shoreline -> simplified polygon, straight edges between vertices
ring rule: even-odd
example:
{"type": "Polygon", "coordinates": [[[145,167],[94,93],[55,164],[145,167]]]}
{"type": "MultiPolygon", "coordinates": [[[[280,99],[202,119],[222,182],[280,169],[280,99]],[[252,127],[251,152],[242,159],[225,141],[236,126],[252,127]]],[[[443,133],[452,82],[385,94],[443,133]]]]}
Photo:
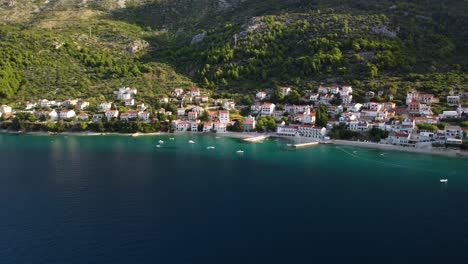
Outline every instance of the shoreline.
{"type": "MultiPolygon", "coordinates": [[[[37,136],[111,136],[134,137],[145,137],[168,136],[188,135],[203,136],[213,135],[221,137],[227,137],[239,139],[243,139],[251,137],[265,136],[268,138],[277,138],[289,140],[299,144],[315,142],[324,143],[313,139],[283,136],[268,133],[244,132],[209,133],[200,132],[196,133],[186,132],[176,132],[172,133],[168,132],[142,133],[136,133],[128,134],[124,133],[108,132],[103,133],[95,132],[65,132],[61,133],[47,132],[29,132],[23,133],[4,130],[0,130],[0,134],[18,135],[37,136]]],[[[390,151],[431,155],[451,157],[466,158],[468,157],[468,151],[454,149],[438,148],[431,148],[425,149],[399,146],[370,142],[339,140],[331,140],[326,145],[346,146],[370,149],[390,151]]]]}
{"type": "Polygon", "coordinates": [[[264,133],[244,132],[237,132],[215,133],[207,133],[199,132],[195,133],[189,132],[176,132],[172,133],[168,132],[141,133],[140,132],[134,133],[103,132],[102,133],[96,132],[63,132],[59,133],[55,132],[46,132],[42,131],[30,132],[20,132],[4,130],[0,130],[0,134],[16,135],[35,136],[79,136],[77,137],[86,136],[111,136],[134,137],[147,137],[166,136],[189,135],[197,135],[195,136],[204,135],[214,135],[222,137],[229,137],[242,139],[262,135],[264,135],[268,137],[272,135],[264,133]]]}
{"type": "Polygon", "coordinates": [[[406,147],[386,144],[377,143],[369,142],[353,141],[339,140],[333,140],[331,144],[332,145],[347,146],[363,148],[380,150],[401,152],[422,154],[429,155],[434,155],[450,157],[459,157],[468,158],[468,151],[446,148],[430,148],[426,149],[410,147],[406,147]]]}

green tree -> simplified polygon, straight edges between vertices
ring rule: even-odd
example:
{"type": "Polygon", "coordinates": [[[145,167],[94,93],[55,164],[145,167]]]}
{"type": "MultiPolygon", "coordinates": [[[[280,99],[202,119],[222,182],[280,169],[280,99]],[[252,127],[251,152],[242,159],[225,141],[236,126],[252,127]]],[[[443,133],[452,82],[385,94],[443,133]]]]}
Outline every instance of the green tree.
{"type": "Polygon", "coordinates": [[[320,105],[317,110],[316,113],[316,125],[324,127],[327,125],[329,118],[328,119],[327,107],[324,105],[320,105]]]}

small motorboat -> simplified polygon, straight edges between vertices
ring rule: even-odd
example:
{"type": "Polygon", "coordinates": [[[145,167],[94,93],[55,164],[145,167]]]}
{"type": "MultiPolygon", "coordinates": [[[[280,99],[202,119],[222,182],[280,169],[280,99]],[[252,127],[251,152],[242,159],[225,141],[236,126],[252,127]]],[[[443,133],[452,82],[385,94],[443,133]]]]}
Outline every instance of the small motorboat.
{"type": "Polygon", "coordinates": [[[156,148],[160,148],[161,146],[160,145],[156,145],[156,148]]]}
{"type": "Polygon", "coordinates": [[[235,152],[238,154],[243,154],[245,152],[243,150],[239,150],[235,152]]]}
{"type": "Polygon", "coordinates": [[[171,141],[175,140],[175,138],[170,138],[171,141]]]}
{"type": "Polygon", "coordinates": [[[164,144],[164,141],[163,140],[159,140],[160,145],[161,144],[164,144]]]}
{"type": "Polygon", "coordinates": [[[188,143],[190,144],[194,144],[196,143],[192,140],[189,140],[188,143]]]}
{"type": "Polygon", "coordinates": [[[444,178],[442,179],[440,179],[440,183],[447,183],[448,181],[448,179],[444,178]]]}
{"type": "Polygon", "coordinates": [[[206,148],[209,150],[215,149],[215,147],[214,146],[210,146],[206,148]]]}

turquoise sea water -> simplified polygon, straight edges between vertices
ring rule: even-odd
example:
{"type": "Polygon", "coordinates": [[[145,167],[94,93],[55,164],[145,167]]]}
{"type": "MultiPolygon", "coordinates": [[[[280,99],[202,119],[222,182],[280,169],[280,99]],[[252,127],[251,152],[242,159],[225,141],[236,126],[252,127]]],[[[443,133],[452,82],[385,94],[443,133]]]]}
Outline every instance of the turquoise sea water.
{"type": "Polygon", "coordinates": [[[14,136],[0,134],[0,263],[468,263],[468,160],[337,146],[321,146],[300,150],[289,149],[285,140],[270,140],[256,144],[244,143],[237,139],[212,136],[178,136],[172,141],[169,136],[132,138],[128,137],[14,136]],[[440,177],[449,178],[448,184],[439,183],[440,177]],[[165,141],[156,149],[159,140],[165,141]],[[188,144],[191,139],[197,144],[188,144]]]}

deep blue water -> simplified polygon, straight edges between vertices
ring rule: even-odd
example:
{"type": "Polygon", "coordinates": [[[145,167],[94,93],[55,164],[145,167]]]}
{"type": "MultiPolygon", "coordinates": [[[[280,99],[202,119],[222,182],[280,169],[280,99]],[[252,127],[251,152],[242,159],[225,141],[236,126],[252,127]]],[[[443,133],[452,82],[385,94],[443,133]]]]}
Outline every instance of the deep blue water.
{"type": "Polygon", "coordinates": [[[466,159],[438,157],[333,146],[320,146],[304,150],[292,150],[285,146],[287,142],[271,140],[257,144],[248,144],[229,138],[178,136],[174,142],[167,137],[148,138],[114,137],[53,137],[0,135],[0,263],[321,263],[468,263],[468,164],[466,159]],[[439,183],[439,177],[449,177],[449,183],[445,185],[439,183]],[[159,139],[166,140],[161,149],[155,147],[159,139]],[[188,139],[194,139],[198,144],[187,144],[188,139]],[[216,150],[207,150],[206,146],[216,146],[216,150]],[[240,149],[245,151],[244,155],[235,154],[240,149]]]}

